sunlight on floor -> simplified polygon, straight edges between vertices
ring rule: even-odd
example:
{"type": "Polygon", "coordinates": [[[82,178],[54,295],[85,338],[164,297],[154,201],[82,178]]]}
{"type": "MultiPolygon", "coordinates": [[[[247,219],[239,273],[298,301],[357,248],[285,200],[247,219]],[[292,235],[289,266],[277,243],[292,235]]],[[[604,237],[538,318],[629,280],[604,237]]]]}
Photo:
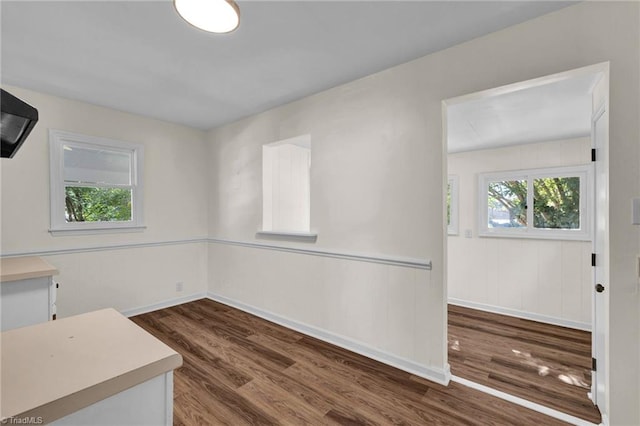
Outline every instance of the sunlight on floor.
{"type": "Polygon", "coordinates": [[[456,341],[450,342],[449,348],[453,350],[460,351],[460,345],[459,340],[454,340],[456,341]]]}
{"type": "Polygon", "coordinates": [[[520,359],[521,364],[536,368],[540,376],[545,376],[550,375],[567,384],[580,387],[586,389],[590,389],[590,384],[582,377],[582,373],[563,366],[545,365],[542,359],[533,357],[529,352],[520,351],[516,349],[512,349],[512,351],[516,357],[520,359]]]}

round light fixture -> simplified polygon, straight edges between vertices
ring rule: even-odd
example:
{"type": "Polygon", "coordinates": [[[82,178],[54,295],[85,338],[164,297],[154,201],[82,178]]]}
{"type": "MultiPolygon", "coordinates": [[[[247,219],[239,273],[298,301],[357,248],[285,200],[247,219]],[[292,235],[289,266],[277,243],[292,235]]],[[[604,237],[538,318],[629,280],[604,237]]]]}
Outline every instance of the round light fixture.
{"type": "Polygon", "coordinates": [[[239,24],[239,8],[234,0],[174,0],[174,6],[180,16],[187,22],[196,27],[205,31],[216,33],[227,33],[236,29],[239,24]]]}

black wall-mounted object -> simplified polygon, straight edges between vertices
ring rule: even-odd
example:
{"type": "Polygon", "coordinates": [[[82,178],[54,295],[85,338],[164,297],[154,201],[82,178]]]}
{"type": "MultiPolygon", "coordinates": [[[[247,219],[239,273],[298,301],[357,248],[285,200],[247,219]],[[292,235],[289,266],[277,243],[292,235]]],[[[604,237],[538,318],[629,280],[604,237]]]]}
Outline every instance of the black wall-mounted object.
{"type": "Polygon", "coordinates": [[[31,106],[4,90],[0,89],[1,116],[0,123],[1,158],[12,158],[28,136],[38,120],[38,113],[37,109],[31,106]]]}

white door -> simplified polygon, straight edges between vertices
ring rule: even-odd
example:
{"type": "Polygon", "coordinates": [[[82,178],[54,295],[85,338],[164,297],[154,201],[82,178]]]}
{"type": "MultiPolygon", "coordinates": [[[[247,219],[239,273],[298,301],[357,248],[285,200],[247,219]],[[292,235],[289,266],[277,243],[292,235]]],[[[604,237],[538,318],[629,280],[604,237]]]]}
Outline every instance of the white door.
{"type": "Polygon", "coordinates": [[[604,418],[608,413],[608,402],[606,397],[607,377],[607,339],[609,323],[608,254],[608,152],[609,116],[604,103],[593,116],[593,145],[596,150],[594,197],[595,214],[594,227],[594,238],[593,242],[595,257],[593,292],[593,313],[592,352],[595,359],[596,369],[592,375],[592,399],[599,409],[604,418]]]}

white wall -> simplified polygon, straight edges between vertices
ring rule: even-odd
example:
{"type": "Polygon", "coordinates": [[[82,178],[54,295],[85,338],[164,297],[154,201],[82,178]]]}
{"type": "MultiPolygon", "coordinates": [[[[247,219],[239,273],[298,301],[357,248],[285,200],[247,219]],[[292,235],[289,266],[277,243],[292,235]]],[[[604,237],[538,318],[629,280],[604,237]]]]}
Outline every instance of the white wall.
{"type": "MultiPolygon", "coordinates": [[[[428,127],[420,124],[418,135],[404,129],[420,117],[420,105],[412,97],[413,87],[417,82],[415,71],[399,79],[391,72],[356,81],[347,86],[226,126],[211,133],[210,154],[212,196],[210,200],[210,237],[255,243],[255,232],[261,229],[262,209],[262,144],[309,133],[312,141],[311,187],[311,230],[318,233],[316,245],[283,244],[296,247],[370,255],[414,258],[425,261],[432,258],[441,270],[442,247],[425,245],[425,236],[435,233],[442,237],[440,204],[429,203],[426,191],[416,191],[415,182],[441,182],[442,157],[429,157],[424,141],[428,127]],[[413,154],[426,161],[427,166],[405,161],[413,154]]],[[[432,280],[432,271],[297,254],[276,253],[261,249],[214,244],[210,248],[210,288],[212,292],[344,338],[375,351],[380,351],[414,362],[440,381],[445,378],[445,341],[442,329],[445,296],[440,280],[432,280]]]]}
{"type": "MultiPolygon", "coordinates": [[[[640,195],[640,131],[637,120],[640,113],[638,80],[640,57],[639,3],[585,2],[553,13],[217,129],[210,134],[210,236],[232,240],[253,241],[261,220],[261,143],[310,132],[314,149],[311,182],[311,222],[318,235],[316,248],[433,259],[433,270],[420,280],[421,293],[385,302],[387,318],[399,318],[402,326],[417,336],[411,360],[436,370],[445,368],[445,311],[446,285],[444,281],[445,241],[442,200],[445,154],[442,148],[441,100],[605,61],[611,61],[611,262],[610,419],[613,424],[640,424],[640,409],[637,403],[640,387],[638,315],[640,303],[637,287],[635,255],[640,251],[640,229],[630,224],[629,212],[630,198],[640,195]],[[414,318],[404,318],[408,306],[416,306],[414,318]],[[427,330],[418,329],[427,321],[427,330]]],[[[374,266],[353,262],[337,264],[330,259],[323,270],[331,277],[313,277],[315,268],[305,273],[305,257],[290,253],[280,253],[279,261],[254,270],[247,268],[236,246],[214,244],[216,253],[223,258],[236,258],[235,262],[210,261],[209,290],[279,314],[315,324],[377,348],[387,347],[390,353],[403,353],[404,340],[393,342],[355,333],[352,327],[371,327],[365,315],[355,317],[358,324],[330,324],[331,313],[321,311],[322,319],[301,314],[317,306],[340,306],[345,296],[359,313],[381,309],[368,295],[386,286],[386,294],[395,294],[400,284],[411,285],[409,279],[376,275],[374,266]],[[317,292],[329,279],[338,291],[317,292]],[[287,304],[273,299],[272,294],[292,295],[287,304]],[[242,292],[233,293],[235,286],[243,286],[242,292]]],[[[248,266],[261,261],[266,250],[247,260],[248,266]]]]}
{"type": "Polygon", "coordinates": [[[553,141],[495,149],[448,154],[448,173],[459,177],[459,234],[448,238],[448,294],[453,303],[503,312],[538,320],[543,320],[562,325],[589,329],[591,320],[592,275],[591,261],[592,243],[588,241],[573,241],[478,237],[478,173],[579,165],[590,163],[591,141],[589,137],[567,140],[553,141]],[[467,230],[471,231],[472,238],[464,237],[467,230]]]}
{"type": "Polygon", "coordinates": [[[48,252],[46,259],[61,271],[57,278],[61,285],[57,297],[58,316],[62,317],[106,307],[126,310],[154,304],[177,297],[206,292],[207,268],[207,244],[201,240],[206,237],[208,216],[206,197],[205,145],[203,132],[180,126],[19,88],[2,86],[7,90],[38,109],[40,120],[29,137],[13,159],[1,159],[2,188],[1,249],[3,255],[34,252],[48,252]],[[50,128],[144,144],[145,150],[144,178],[145,182],[144,217],[147,228],[143,232],[53,237],[49,232],[49,163],[48,132],[50,128]],[[126,247],[116,250],[87,251],[86,248],[103,248],[115,245],[126,247]],[[176,293],[174,284],[179,281],[184,283],[184,292],[176,293]],[[146,247],[126,248],[131,244],[158,244],[146,247]],[[201,239],[196,243],[184,243],[193,239],[201,239]],[[167,244],[167,242],[184,242],[180,244],[167,244]],[[67,253],[70,249],[78,252],[67,253]]]}

